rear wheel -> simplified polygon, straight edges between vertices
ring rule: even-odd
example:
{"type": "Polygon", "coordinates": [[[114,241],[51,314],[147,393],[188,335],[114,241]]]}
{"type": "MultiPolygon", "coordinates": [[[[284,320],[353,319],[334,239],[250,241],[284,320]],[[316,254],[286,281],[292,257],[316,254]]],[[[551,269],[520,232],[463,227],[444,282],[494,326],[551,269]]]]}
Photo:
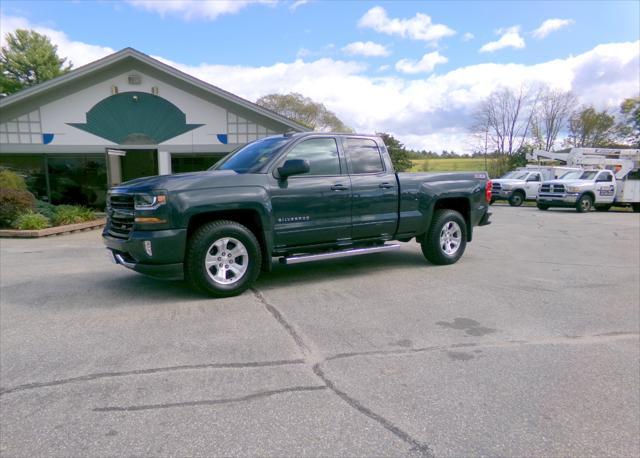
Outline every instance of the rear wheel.
{"type": "Polygon", "coordinates": [[[462,215],[458,212],[453,210],[444,209],[435,211],[432,225],[421,244],[422,252],[427,259],[434,264],[443,265],[454,264],[463,254],[466,247],[466,223],[462,215]]]}
{"type": "Polygon", "coordinates": [[[489,204],[492,205],[494,204],[496,200],[495,198],[491,198],[489,204]]]}
{"type": "Polygon", "coordinates": [[[250,287],[259,275],[261,266],[261,253],[259,244],[254,234],[247,227],[232,221],[215,221],[206,224],[197,229],[189,241],[185,263],[185,275],[192,285],[198,289],[214,297],[226,297],[238,295],[250,287]]]}
{"type": "Polygon", "coordinates": [[[637,212],[636,213],[640,212],[640,203],[632,203],[632,206],[633,212],[637,212]]]}
{"type": "Polygon", "coordinates": [[[611,207],[611,205],[595,205],[595,210],[597,211],[604,212],[608,211],[611,207]]]}
{"type": "Polygon", "coordinates": [[[509,204],[516,207],[522,205],[525,199],[525,194],[521,191],[515,191],[511,196],[509,199],[509,204]]]}
{"type": "Polygon", "coordinates": [[[576,210],[581,213],[585,212],[589,212],[592,209],[593,205],[593,199],[590,195],[586,194],[580,197],[576,203],[576,210]]]}
{"type": "Polygon", "coordinates": [[[544,204],[538,203],[537,202],[537,207],[540,211],[541,210],[545,211],[549,209],[549,206],[544,204]]]}

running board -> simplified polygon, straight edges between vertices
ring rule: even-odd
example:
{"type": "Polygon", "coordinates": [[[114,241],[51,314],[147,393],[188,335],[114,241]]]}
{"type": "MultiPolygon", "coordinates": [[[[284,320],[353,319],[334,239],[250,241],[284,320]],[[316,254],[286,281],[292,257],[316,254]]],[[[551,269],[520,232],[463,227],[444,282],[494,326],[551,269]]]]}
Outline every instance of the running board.
{"type": "Polygon", "coordinates": [[[401,245],[399,244],[387,244],[383,245],[365,248],[356,248],[345,250],[313,254],[292,256],[290,257],[280,257],[280,263],[288,265],[321,260],[354,256],[375,253],[396,250],[400,249],[401,245]]]}

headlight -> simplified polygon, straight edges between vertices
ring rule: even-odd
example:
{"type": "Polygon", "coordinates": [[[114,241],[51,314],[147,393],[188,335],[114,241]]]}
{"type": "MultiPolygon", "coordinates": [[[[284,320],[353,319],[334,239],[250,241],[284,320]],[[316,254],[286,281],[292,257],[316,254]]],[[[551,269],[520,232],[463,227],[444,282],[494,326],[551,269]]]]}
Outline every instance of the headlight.
{"type": "Polygon", "coordinates": [[[158,208],[166,203],[167,198],[166,194],[162,193],[139,193],[134,195],[135,210],[154,210],[158,208]]]}
{"type": "Polygon", "coordinates": [[[567,186],[566,188],[567,192],[572,193],[578,193],[581,191],[580,187],[572,186],[567,186]]]}
{"type": "Polygon", "coordinates": [[[512,188],[512,186],[510,185],[502,185],[502,189],[506,191],[510,191],[512,188]]]}

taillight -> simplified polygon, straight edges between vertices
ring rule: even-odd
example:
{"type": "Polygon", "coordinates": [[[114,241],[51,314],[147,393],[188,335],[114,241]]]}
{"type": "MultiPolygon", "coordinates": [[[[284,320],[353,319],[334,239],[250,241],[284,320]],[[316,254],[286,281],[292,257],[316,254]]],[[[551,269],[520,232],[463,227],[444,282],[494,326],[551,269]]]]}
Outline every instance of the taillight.
{"type": "Polygon", "coordinates": [[[486,202],[490,203],[491,202],[492,194],[492,181],[490,180],[488,180],[486,184],[485,192],[486,202]]]}

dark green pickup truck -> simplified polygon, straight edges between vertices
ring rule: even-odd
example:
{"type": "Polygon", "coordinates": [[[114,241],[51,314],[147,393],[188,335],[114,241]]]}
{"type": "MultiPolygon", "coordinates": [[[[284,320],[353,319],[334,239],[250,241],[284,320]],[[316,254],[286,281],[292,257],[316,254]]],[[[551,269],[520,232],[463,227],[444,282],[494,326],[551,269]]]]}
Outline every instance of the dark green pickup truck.
{"type": "Polygon", "coordinates": [[[452,264],[460,258],[472,236],[473,227],[489,224],[491,183],[486,173],[395,173],[385,145],[379,137],[349,134],[303,133],[268,137],[249,144],[226,157],[208,171],[135,179],[110,190],[107,207],[108,219],[102,236],[116,263],[148,275],[171,279],[185,278],[198,288],[216,297],[236,295],[249,288],[262,270],[270,271],[273,256],[286,264],[399,249],[400,245],[389,241],[408,242],[415,237],[427,259],[436,264],[452,264]]]}

